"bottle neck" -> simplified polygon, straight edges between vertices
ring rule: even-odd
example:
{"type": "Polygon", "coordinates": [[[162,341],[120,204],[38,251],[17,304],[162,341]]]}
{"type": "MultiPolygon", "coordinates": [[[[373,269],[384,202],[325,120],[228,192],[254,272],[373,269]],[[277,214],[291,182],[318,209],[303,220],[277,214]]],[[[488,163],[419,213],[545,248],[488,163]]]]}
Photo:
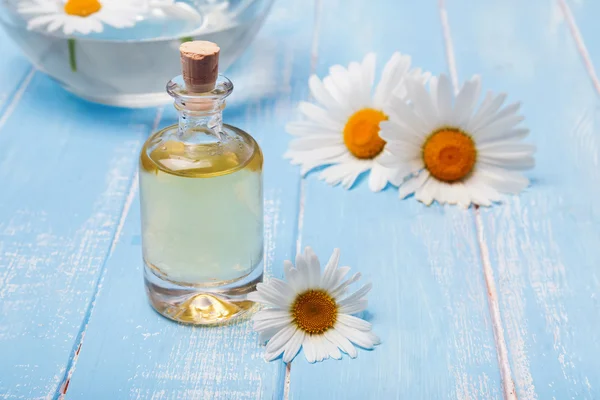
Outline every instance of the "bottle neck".
{"type": "Polygon", "coordinates": [[[225,98],[230,95],[233,89],[233,85],[226,77],[219,75],[212,91],[201,93],[197,93],[190,90],[186,85],[181,75],[172,79],[167,85],[167,91],[174,99],[175,108],[179,111],[179,119],[178,136],[183,140],[189,142],[204,142],[212,138],[219,140],[223,138],[222,119],[222,111],[225,106],[225,98]]]}
{"type": "Polygon", "coordinates": [[[182,139],[190,139],[196,135],[210,135],[220,139],[222,132],[222,111],[224,107],[224,101],[216,100],[210,100],[198,103],[176,104],[179,114],[179,119],[178,136],[182,139]]]}

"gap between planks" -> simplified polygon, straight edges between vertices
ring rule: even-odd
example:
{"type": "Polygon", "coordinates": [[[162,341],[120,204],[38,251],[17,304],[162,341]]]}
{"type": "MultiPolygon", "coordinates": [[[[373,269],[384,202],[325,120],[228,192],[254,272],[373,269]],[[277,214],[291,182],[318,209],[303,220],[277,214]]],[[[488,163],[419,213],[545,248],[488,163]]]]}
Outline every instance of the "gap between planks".
{"type": "Polygon", "coordinates": [[[575,43],[585,68],[591,80],[593,86],[598,95],[600,95],[600,81],[597,75],[592,61],[580,31],[573,16],[572,12],[566,0],[557,0],[560,8],[565,18],[567,25],[575,43]]]}
{"type": "MultiPolygon", "coordinates": [[[[486,283],[488,304],[492,323],[497,356],[501,377],[503,395],[505,400],[517,400],[516,389],[512,374],[504,332],[502,320],[493,270],[485,237],[483,223],[479,209],[476,205],[473,211],[474,223],[476,228],[478,244],[482,263],[484,279],[486,283]]],[[[455,92],[458,92],[459,86],[455,55],[453,45],[447,11],[445,5],[445,0],[439,0],[439,10],[444,42],[446,49],[447,62],[450,76],[455,92]]]]}
{"type": "MultiPolygon", "coordinates": [[[[315,74],[318,58],[318,50],[320,30],[322,4],[320,0],[315,0],[314,5],[314,21],[312,37],[310,60],[310,68],[309,75],[315,74]]],[[[295,256],[301,252],[302,240],[302,233],[304,221],[306,193],[306,186],[304,178],[301,178],[299,184],[299,189],[298,214],[296,235],[295,248],[295,256]]],[[[284,377],[282,398],[285,400],[289,400],[290,389],[291,385],[291,370],[292,362],[285,365],[285,373],[284,377]]]]}
{"type": "MultiPolygon", "coordinates": [[[[128,192],[120,214],[119,221],[114,233],[113,238],[107,252],[100,269],[99,276],[93,293],[84,316],[81,326],[78,333],[62,379],[58,385],[52,399],[64,399],[68,390],[69,384],[77,363],[89,322],[106,273],[106,265],[116,246],[119,241],[125,222],[135,196],[138,185],[138,168],[136,167],[130,181],[128,192]]],[[[162,117],[163,109],[161,106],[157,111],[152,126],[150,134],[156,131],[162,117]]]]}
{"type": "Polygon", "coordinates": [[[0,107],[0,131],[9,118],[17,107],[22,97],[36,72],[36,68],[30,66],[29,70],[25,76],[17,86],[13,93],[8,97],[9,102],[3,110],[0,107]]]}

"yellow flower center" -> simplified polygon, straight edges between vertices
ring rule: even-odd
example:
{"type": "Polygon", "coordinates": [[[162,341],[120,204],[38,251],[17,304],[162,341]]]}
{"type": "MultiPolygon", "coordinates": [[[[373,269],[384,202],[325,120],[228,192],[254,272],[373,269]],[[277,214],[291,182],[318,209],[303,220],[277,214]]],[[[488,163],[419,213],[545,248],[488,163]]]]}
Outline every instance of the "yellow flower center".
{"type": "Polygon", "coordinates": [[[333,327],[337,319],[338,311],[338,307],[335,301],[329,294],[322,290],[309,290],[299,295],[291,307],[291,313],[294,319],[293,322],[302,330],[310,334],[319,334],[324,332],[333,327]]]}
{"type": "Polygon", "coordinates": [[[430,174],[439,180],[447,182],[453,182],[462,179],[470,173],[475,165],[477,152],[473,140],[466,134],[455,128],[444,128],[434,133],[428,138],[423,147],[423,159],[426,167],[430,174]]]}
{"type": "Polygon", "coordinates": [[[383,149],[386,143],[379,135],[380,130],[379,125],[380,122],[388,119],[384,113],[374,109],[366,108],[358,111],[349,118],[343,130],[345,144],[351,154],[360,159],[371,159],[378,155],[383,149]]]}
{"type": "Polygon", "coordinates": [[[96,0],[68,0],[64,7],[65,14],[83,17],[87,17],[99,11],[102,7],[100,2],[96,0]]]}

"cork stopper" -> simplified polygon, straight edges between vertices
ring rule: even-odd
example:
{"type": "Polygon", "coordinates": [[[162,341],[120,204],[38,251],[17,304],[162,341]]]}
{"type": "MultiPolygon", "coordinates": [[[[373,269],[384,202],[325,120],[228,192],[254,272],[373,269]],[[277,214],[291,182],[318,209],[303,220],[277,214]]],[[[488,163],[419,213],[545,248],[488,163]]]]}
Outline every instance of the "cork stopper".
{"type": "Polygon", "coordinates": [[[200,93],[208,92],[214,89],[218,74],[218,65],[220,48],[214,43],[207,41],[191,41],[181,44],[180,49],[182,73],[186,86],[191,92],[200,93]]]}

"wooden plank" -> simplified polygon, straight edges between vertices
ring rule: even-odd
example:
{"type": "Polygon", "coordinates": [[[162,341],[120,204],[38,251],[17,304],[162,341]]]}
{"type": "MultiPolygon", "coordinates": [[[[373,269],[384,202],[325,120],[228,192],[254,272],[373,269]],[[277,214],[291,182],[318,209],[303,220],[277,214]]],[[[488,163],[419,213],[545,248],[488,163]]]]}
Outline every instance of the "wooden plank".
{"type": "Polygon", "coordinates": [[[0,341],[0,393],[6,398],[33,398],[52,397],[56,392],[94,295],[99,277],[119,219],[135,165],[135,155],[143,139],[151,129],[155,111],[126,111],[88,104],[76,99],[40,73],[36,73],[18,103],[13,103],[0,129],[0,341]]]}
{"type": "MultiPolygon", "coordinates": [[[[284,371],[282,362],[266,363],[263,359],[263,349],[247,320],[224,327],[194,328],[173,323],[156,314],[149,306],[143,289],[139,210],[136,195],[113,254],[107,262],[106,272],[68,388],[67,398],[88,399],[92,395],[101,398],[176,399],[181,398],[228,399],[282,398],[284,371]]],[[[299,177],[295,168],[282,158],[288,139],[283,126],[294,116],[296,102],[307,95],[312,29],[312,3],[295,2],[276,2],[268,21],[255,42],[230,75],[240,93],[233,93],[247,101],[234,100],[226,111],[225,120],[246,130],[257,138],[265,154],[265,261],[267,273],[281,277],[283,260],[291,257],[296,239],[299,177]],[[261,89],[269,92],[274,88],[274,94],[258,100],[242,90],[250,90],[256,82],[269,84],[261,89]]],[[[175,123],[174,112],[168,111],[165,122],[175,123]]]]}
{"type": "MultiPolygon", "coordinates": [[[[526,124],[531,130],[531,139],[538,147],[536,168],[531,174],[533,186],[520,196],[508,199],[504,205],[481,211],[482,232],[490,251],[490,260],[497,278],[499,297],[512,369],[520,399],[591,399],[600,397],[598,359],[600,352],[600,338],[598,318],[600,314],[598,267],[600,261],[597,199],[600,194],[598,167],[599,143],[598,128],[600,120],[598,95],[568,26],[561,15],[561,2],[534,1],[528,2],[498,0],[482,3],[456,0],[448,3],[448,12],[456,53],[459,74],[464,77],[481,72],[484,86],[490,89],[509,92],[511,101],[522,101],[526,124]]],[[[589,49],[598,50],[598,35],[587,35],[585,40],[589,49]]],[[[579,12],[592,15],[585,2],[579,12]]]]}
{"type": "MultiPolygon", "coordinates": [[[[311,174],[306,181],[305,215],[303,220],[302,245],[312,245],[322,258],[327,258],[334,247],[341,247],[343,265],[350,265],[374,284],[366,317],[373,323],[375,332],[381,336],[383,343],[372,352],[361,351],[356,360],[330,361],[310,366],[302,356],[292,363],[290,397],[296,399],[324,398],[331,399],[375,399],[502,398],[501,383],[476,234],[471,212],[454,207],[425,207],[412,198],[404,201],[397,199],[397,190],[389,188],[381,193],[370,193],[366,180],[350,191],[329,187],[311,174]]],[[[329,65],[361,59],[368,50],[378,52],[380,71],[384,61],[396,50],[411,54],[415,63],[437,74],[446,70],[442,33],[436,2],[393,1],[370,2],[338,0],[323,2],[317,71],[323,77],[329,65]],[[340,37],[346,43],[353,45],[340,45],[340,37]]]]}

